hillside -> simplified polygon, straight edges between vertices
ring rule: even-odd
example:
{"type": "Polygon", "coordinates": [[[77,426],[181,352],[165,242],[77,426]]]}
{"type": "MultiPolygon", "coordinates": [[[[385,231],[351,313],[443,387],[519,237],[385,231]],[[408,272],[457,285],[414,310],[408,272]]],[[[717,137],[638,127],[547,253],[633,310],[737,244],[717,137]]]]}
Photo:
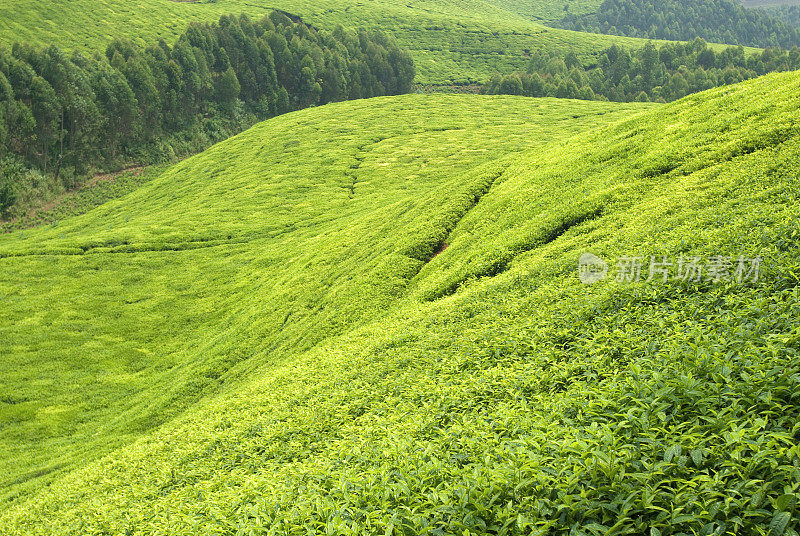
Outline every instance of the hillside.
{"type": "Polygon", "coordinates": [[[796,1],[788,4],[775,4],[767,3],[763,6],[763,10],[769,15],[779,19],[795,27],[800,27],[800,1],[796,1]]]}
{"type": "Polygon", "coordinates": [[[125,39],[115,39],[101,56],[68,55],[54,46],[39,49],[25,44],[15,44],[9,54],[0,47],[0,218],[18,218],[32,207],[82,183],[91,170],[117,170],[137,164],[170,162],[194,154],[257,123],[280,114],[330,102],[409,93],[415,74],[412,58],[382,32],[318,31],[274,11],[254,22],[245,15],[221,17],[219,23],[190,25],[172,47],[162,40],[142,48],[125,39]]]}
{"type": "Polygon", "coordinates": [[[572,30],[642,38],[681,41],[690,41],[698,37],[714,42],[757,47],[781,47],[787,49],[800,46],[800,29],[772,15],[771,11],[756,9],[746,9],[739,1],[731,0],[604,0],[595,12],[582,14],[568,13],[556,26],[572,30]]]}
{"type": "Polygon", "coordinates": [[[460,209],[480,183],[463,177],[472,167],[503,155],[569,136],[585,128],[611,122],[645,108],[631,105],[481,96],[407,96],[340,103],[277,117],[164,172],[127,197],[106,204],[85,215],[38,229],[0,236],[0,294],[5,297],[0,312],[0,355],[6,356],[0,382],[0,485],[4,494],[17,493],[17,484],[41,486],[35,477],[80,464],[140,435],[228,381],[225,373],[238,362],[259,353],[258,364],[282,359],[359,323],[395,300],[421,262],[394,253],[397,238],[460,209]]]}
{"type": "Polygon", "coordinates": [[[800,0],[743,0],[742,3],[745,7],[752,8],[756,8],[763,7],[767,8],[771,7],[788,6],[800,5],[800,0]]]}
{"type": "Polygon", "coordinates": [[[492,0],[492,3],[510,12],[518,14],[535,21],[555,21],[563,19],[566,14],[581,15],[589,13],[596,12],[603,0],[571,0],[559,1],[523,0],[492,0]]]}
{"type": "Polygon", "coordinates": [[[767,49],[760,54],[747,55],[742,47],[731,46],[719,53],[700,39],[685,43],[666,43],[659,47],[649,43],[640,49],[625,50],[615,45],[597,55],[596,65],[583,66],[573,54],[560,55],[546,51],[532,54],[527,72],[496,75],[483,87],[482,92],[490,94],[510,94],[540,97],[580,98],[590,100],[598,98],[621,102],[639,101],[670,102],[700,91],[742,82],[768,73],[800,70],[800,50],[767,49]]]}
{"type": "Polygon", "coordinates": [[[126,430],[133,443],[58,479],[0,514],[2,534],[304,534],[324,532],[342,534],[581,534],[794,534],[799,491],[800,302],[797,249],[800,244],[800,75],[792,72],[720,88],[614,122],[604,121],[633,111],[602,103],[471,97],[401,97],[326,106],[273,119],[175,167],[137,192],[52,228],[0,238],[1,290],[9,298],[1,322],[3,351],[19,361],[4,369],[3,388],[24,378],[32,390],[14,401],[3,395],[4,412],[20,411],[4,432],[5,473],[29,456],[25,441],[37,437],[40,458],[26,470],[84,455],[71,442],[126,430]],[[717,256],[762,258],[761,278],[738,282],[716,273],[718,281],[578,282],[577,258],[588,251],[614,262],[632,256],[701,257],[709,267],[717,256]],[[555,115],[601,125],[567,140],[555,115]],[[29,365],[35,355],[56,356],[49,371],[34,377],[29,365]]]}
{"type": "MultiPolygon", "coordinates": [[[[9,45],[17,40],[39,45],[55,44],[68,49],[75,48],[89,54],[102,50],[116,37],[125,36],[148,44],[159,38],[172,42],[192,21],[213,22],[222,15],[244,13],[254,17],[265,15],[274,7],[302,17],[303,21],[329,31],[340,25],[349,28],[380,28],[394,35],[402,47],[409,49],[417,66],[417,81],[422,84],[437,84],[483,82],[498,70],[508,72],[525,66],[528,51],[542,47],[558,50],[572,50],[583,55],[605,48],[616,42],[623,45],[643,42],[626,38],[582,34],[545,27],[518,13],[505,10],[502,2],[492,3],[479,0],[426,0],[412,3],[398,0],[377,0],[367,3],[352,3],[339,0],[287,0],[275,3],[257,4],[243,0],[221,0],[214,2],[178,2],[171,0],[140,0],[134,3],[118,0],[71,0],[69,11],[47,0],[1,0],[0,5],[0,42],[9,45]]],[[[548,11],[551,4],[563,9],[564,1],[536,3],[548,11]]]]}

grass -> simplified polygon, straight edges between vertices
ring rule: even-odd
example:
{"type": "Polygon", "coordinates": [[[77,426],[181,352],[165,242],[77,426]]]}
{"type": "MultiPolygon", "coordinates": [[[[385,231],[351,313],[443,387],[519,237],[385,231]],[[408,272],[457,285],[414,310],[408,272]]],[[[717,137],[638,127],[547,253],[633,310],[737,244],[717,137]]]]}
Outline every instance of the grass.
{"type": "Polygon", "coordinates": [[[648,107],[577,101],[533,100],[515,97],[419,95],[335,104],[275,118],[164,172],[121,199],[111,201],[82,216],[60,219],[51,225],[0,236],[0,294],[4,295],[0,324],[0,347],[4,372],[0,378],[0,462],[3,493],[8,497],[42,486],[44,481],[124,444],[173,417],[195,401],[227,383],[227,371],[259,348],[277,361],[366,320],[396,300],[422,262],[395,254],[395,235],[420,228],[441,205],[457,203],[475,186],[463,180],[475,165],[628,116],[648,107]]]}
{"type": "Polygon", "coordinates": [[[4,472],[60,470],[63,474],[10,485],[0,530],[4,534],[649,534],[797,534],[800,345],[800,187],[800,75],[789,72],[703,93],[651,110],[604,104],[464,96],[406,97],[333,105],[276,118],[178,165],[133,194],[51,228],[1,239],[3,312],[4,414],[20,416],[3,428],[4,472]],[[761,256],[764,268],[759,282],[578,282],[576,260],[586,250],[611,260],[627,255],[761,256]],[[134,442],[92,463],[78,464],[87,451],[124,431],[134,442]],[[597,127],[566,139],[572,115],[597,127]]]}
{"type": "Polygon", "coordinates": [[[332,29],[336,26],[380,28],[393,34],[402,46],[410,50],[417,66],[417,82],[421,84],[437,84],[486,82],[495,72],[511,72],[525,69],[529,52],[542,47],[564,51],[573,50],[588,61],[590,55],[617,43],[626,46],[641,46],[645,41],[622,37],[594,35],[549,28],[532,21],[532,13],[553,14],[565,5],[560,0],[525,4],[502,2],[492,3],[479,0],[427,0],[416,2],[389,0],[355,4],[338,0],[313,1],[295,0],[278,3],[257,3],[241,0],[220,0],[216,2],[178,2],[170,0],[139,0],[133,3],[122,0],[71,0],[69,10],[47,0],[12,1],[0,1],[0,43],[10,44],[20,40],[42,45],[54,44],[91,53],[101,50],[116,36],[126,36],[143,43],[150,43],[159,38],[172,42],[191,21],[216,21],[222,14],[245,13],[254,17],[262,16],[274,7],[302,16],[305,21],[320,28],[332,29]]]}

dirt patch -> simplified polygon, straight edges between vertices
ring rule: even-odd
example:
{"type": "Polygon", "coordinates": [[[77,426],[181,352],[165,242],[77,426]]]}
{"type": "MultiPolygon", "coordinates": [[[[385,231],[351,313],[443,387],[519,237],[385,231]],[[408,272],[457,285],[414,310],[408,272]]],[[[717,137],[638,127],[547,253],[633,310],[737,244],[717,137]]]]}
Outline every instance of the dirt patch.
{"type": "Polygon", "coordinates": [[[431,258],[434,258],[439,255],[446,250],[449,246],[449,244],[445,243],[443,243],[434,253],[431,258]]]}

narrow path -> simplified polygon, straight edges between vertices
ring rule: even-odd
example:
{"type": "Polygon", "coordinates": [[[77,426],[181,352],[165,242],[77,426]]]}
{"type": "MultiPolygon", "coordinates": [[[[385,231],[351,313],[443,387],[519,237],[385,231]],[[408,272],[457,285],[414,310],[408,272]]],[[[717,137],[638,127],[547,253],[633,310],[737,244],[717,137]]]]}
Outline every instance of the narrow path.
{"type": "Polygon", "coordinates": [[[353,157],[355,161],[345,173],[351,180],[349,187],[349,199],[353,199],[355,195],[355,187],[358,180],[357,172],[366,158],[368,153],[374,149],[380,143],[393,137],[379,137],[367,143],[362,144],[356,147],[355,153],[353,157]]]}

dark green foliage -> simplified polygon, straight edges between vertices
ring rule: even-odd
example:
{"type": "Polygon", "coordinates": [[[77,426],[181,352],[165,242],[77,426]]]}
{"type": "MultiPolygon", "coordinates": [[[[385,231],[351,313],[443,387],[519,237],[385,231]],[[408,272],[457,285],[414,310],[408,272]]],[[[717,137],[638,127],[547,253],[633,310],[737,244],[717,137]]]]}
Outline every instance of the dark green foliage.
{"type": "MultiPolygon", "coordinates": [[[[792,25],[771,16],[765,11],[747,9],[730,0],[605,0],[596,13],[580,15],[568,15],[555,25],[564,28],[580,31],[654,39],[686,41],[699,37],[714,42],[760,47],[782,47],[789,48],[800,45],[800,30],[792,25]]],[[[797,11],[786,10],[786,18],[797,19],[797,11]]]]}
{"type": "Polygon", "coordinates": [[[699,91],[743,81],[766,73],[800,69],[800,48],[795,47],[788,51],[780,49],[766,49],[760,54],[746,55],[743,47],[729,47],[717,53],[701,39],[689,43],[666,44],[657,49],[651,42],[640,49],[630,51],[614,45],[600,54],[595,64],[583,67],[568,55],[563,57],[545,50],[534,53],[527,72],[494,77],[484,88],[485,93],[589,99],[603,98],[614,101],[651,101],[662,102],[675,100],[699,91]]]}
{"type": "Polygon", "coordinates": [[[281,15],[271,15],[256,23],[244,16],[223,16],[217,24],[192,24],[172,48],[161,40],[144,49],[125,39],[115,39],[108,46],[104,57],[87,58],[77,53],[68,56],[54,46],[41,50],[25,44],[15,44],[10,55],[0,48],[0,155],[13,152],[28,166],[61,179],[64,167],[84,174],[89,163],[101,168],[117,167],[126,162],[151,162],[191,152],[224,138],[262,119],[293,110],[340,100],[403,93],[409,91],[415,70],[410,57],[382,32],[349,33],[341,29],[328,34],[281,15]]]}
{"type": "MultiPolygon", "coordinates": [[[[13,101],[9,101],[3,98],[3,82],[6,80],[0,72],[0,161],[5,153],[4,147],[5,148],[9,140],[8,119],[9,109],[13,101]]],[[[10,86],[6,83],[7,88],[10,92],[10,86]]]]}
{"type": "Polygon", "coordinates": [[[796,27],[800,25],[800,5],[783,5],[781,6],[765,6],[761,8],[769,15],[784,21],[789,24],[796,27]]]}
{"type": "Polygon", "coordinates": [[[239,96],[241,90],[241,86],[237,78],[235,71],[229,66],[227,70],[218,77],[216,87],[218,102],[227,110],[231,110],[239,96]]]}
{"type": "Polygon", "coordinates": [[[5,216],[10,208],[13,206],[16,200],[16,194],[14,190],[15,184],[12,178],[7,176],[4,170],[0,170],[0,215],[5,216]]]}
{"type": "MultiPolygon", "coordinates": [[[[72,216],[82,214],[113,199],[124,196],[141,187],[165,169],[166,165],[152,166],[145,169],[135,169],[121,172],[110,175],[104,180],[99,180],[90,187],[79,188],[56,199],[54,204],[50,204],[43,210],[33,210],[29,211],[17,219],[0,225],[0,234],[47,224],[58,226],[60,220],[72,216]]],[[[17,178],[16,183],[21,182],[17,178]]]]}

